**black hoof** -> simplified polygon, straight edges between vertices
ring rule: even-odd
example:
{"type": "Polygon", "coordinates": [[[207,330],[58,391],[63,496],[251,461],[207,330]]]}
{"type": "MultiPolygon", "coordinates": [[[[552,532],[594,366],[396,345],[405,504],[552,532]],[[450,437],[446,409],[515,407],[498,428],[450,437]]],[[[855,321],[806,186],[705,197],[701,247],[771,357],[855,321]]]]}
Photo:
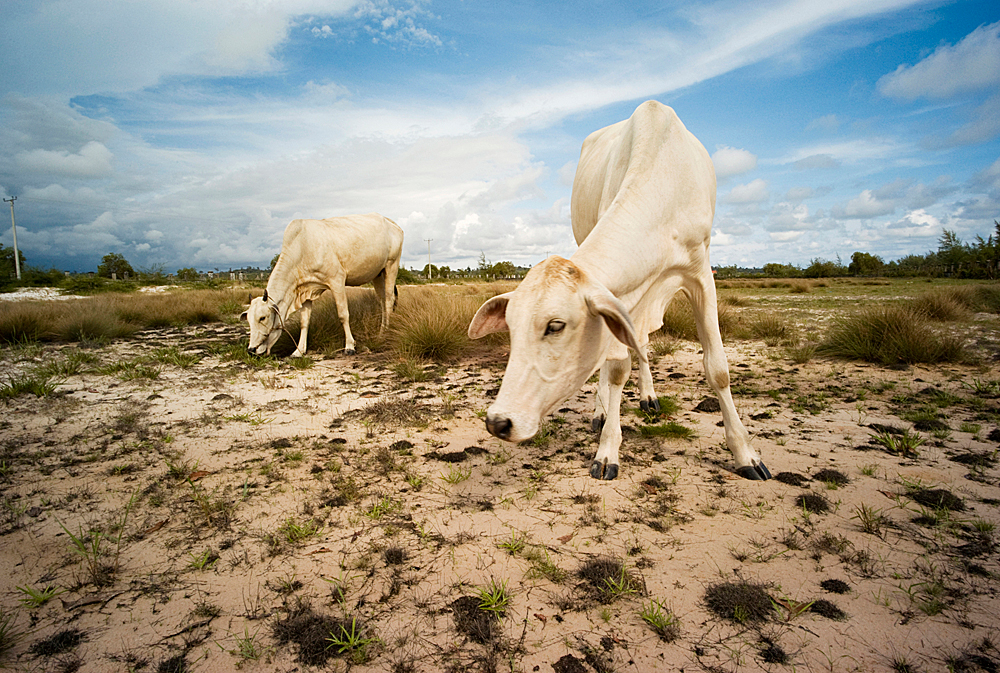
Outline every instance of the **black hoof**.
{"type": "Polygon", "coordinates": [[[616,464],[606,464],[595,460],[592,464],[590,470],[590,476],[595,479],[602,480],[612,480],[616,478],[618,474],[619,466],[616,464]]]}
{"type": "Polygon", "coordinates": [[[756,481],[763,481],[771,479],[771,474],[766,466],[762,462],[755,466],[745,466],[737,469],[737,474],[746,479],[756,481]]]}
{"type": "Polygon", "coordinates": [[[597,433],[601,432],[604,426],[606,418],[603,416],[592,418],[591,428],[593,432],[597,433]]]}
{"type": "Polygon", "coordinates": [[[644,399],[640,401],[640,409],[645,412],[649,413],[652,412],[659,413],[661,410],[660,404],[658,398],[653,398],[652,400],[648,400],[644,399]]]}
{"type": "Polygon", "coordinates": [[[354,349],[345,349],[345,355],[352,356],[356,355],[356,350],[354,349]]]}

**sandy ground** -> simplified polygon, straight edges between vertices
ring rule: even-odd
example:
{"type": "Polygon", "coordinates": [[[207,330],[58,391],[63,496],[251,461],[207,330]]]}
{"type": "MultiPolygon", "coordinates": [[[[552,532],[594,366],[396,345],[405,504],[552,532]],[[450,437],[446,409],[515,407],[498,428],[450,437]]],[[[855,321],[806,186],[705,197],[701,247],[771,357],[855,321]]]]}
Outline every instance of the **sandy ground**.
{"type": "MultiPolygon", "coordinates": [[[[995,541],[1000,512],[997,463],[1000,405],[989,386],[998,370],[957,366],[893,369],[816,359],[797,366],[760,342],[727,346],[738,408],[775,480],[754,484],[737,478],[706,383],[696,343],[658,358],[653,368],[658,393],[679,403],[672,420],[695,431],[689,440],[648,436],[642,430],[665,422],[637,415],[633,383],[626,390],[622,474],[611,483],[587,476],[597,439],[589,430],[594,384],[590,383],[549,419],[544,436],[524,445],[504,445],[486,433],[481,418],[501,380],[506,353],[430,368],[427,382],[402,381],[379,354],[319,360],[309,369],[225,361],[216,346],[245,337],[239,326],[216,326],[147,332],[130,341],[87,350],[100,365],[136,361],[168,346],[201,358],[187,368],[161,363],[154,379],[85,373],[66,377],[50,397],[19,396],[5,403],[0,422],[0,568],[0,644],[10,641],[1,663],[24,671],[557,671],[995,671],[1000,664],[1000,562],[995,541]],[[871,443],[879,432],[915,428],[924,442],[906,456],[871,443]],[[491,587],[505,587],[509,600],[493,614],[478,608],[491,587]],[[677,627],[655,631],[640,614],[673,614],[677,627]],[[56,594],[46,601],[29,596],[48,587],[56,594]]],[[[78,346],[4,351],[3,367],[68,358],[78,346]]]]}

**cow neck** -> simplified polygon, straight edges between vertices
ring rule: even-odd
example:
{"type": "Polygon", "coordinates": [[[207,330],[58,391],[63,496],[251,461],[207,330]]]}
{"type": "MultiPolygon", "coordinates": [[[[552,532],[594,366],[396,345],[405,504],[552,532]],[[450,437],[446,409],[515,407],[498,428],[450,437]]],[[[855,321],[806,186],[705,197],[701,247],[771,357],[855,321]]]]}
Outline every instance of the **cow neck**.
{"type": "Polygon", "coordinates": [[[632,308],[626,298],[634,293],[645,282],[651,280],[648,271],[654,253],[654,242],[638,237],[632,238],[624,236],[610,238],[601,236],[602,230],[608,230],[607,223],[602,220],[578,249],[570,258],[584,273],[588,277],[604,286],[614,295],[626,303],[627,308],[632,308]]]}
{"type": "Polygon", "coordinates": [[[284,321],[292,311],[295,299],[295,295],[294,288],[286,285],[275,280],[276,275],[280,270],[277,266],[272,272],[267,285],[268,303],[276,306],[281,320],[284,321]]]}

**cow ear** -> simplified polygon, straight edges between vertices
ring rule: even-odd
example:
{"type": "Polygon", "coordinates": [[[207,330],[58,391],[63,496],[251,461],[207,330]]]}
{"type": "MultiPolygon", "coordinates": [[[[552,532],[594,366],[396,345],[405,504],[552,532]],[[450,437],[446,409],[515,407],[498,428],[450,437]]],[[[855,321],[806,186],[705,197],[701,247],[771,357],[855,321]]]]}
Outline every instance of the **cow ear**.
{"type": "Polygon", "coordinates": [[[492,333],[509,331],[505,316],[510,294],[506,293],[491,298],[480,307],[472,320],[468,329],[468,336],[472,339],[477,339],[492,333]]]}
{"type": "Polygon", "coordinates": [[[268,298],[267,288],[266,290],[265,288],[262,298],[264,302],[267,302],[268,298]]]}
{"type": "Polygon", "coordinates": [[[243,311],[240,316],[240,320],[247,321],[248,321],[248,311],[243,311]]]}
{"type": "Polygon", "coordinates": [[[251,303],[253,298],[252,293],[248,293],[248,304],[251,303]]]}
{"type": "Polygon", "coordinates": [[[591,314],[601,316],[613,335],[620,341],[642,357],[643,352],[639,345],[639,341],[636,331],[626,308],[623,303],[608,291],[604,290],[587,296],[586,301],[591,314]]]}

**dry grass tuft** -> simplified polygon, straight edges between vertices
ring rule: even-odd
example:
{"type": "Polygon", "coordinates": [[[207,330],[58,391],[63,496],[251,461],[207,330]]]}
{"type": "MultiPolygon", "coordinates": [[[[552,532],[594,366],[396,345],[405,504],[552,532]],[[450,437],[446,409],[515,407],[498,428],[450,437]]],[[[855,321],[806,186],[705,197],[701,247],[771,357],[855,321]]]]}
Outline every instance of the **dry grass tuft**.
{"type": "Polygon", "coordinates": [[[940,334],[931,328],[926,317],[906,306],[898,304],[877,304],[862,309],[856,313],[840,319],[830,330],[825,340],[817,349],[820,354],[887,365],[925,363],[954,362],[963,360],[966,356],[965,348],[959,338],[940,334]]]}

